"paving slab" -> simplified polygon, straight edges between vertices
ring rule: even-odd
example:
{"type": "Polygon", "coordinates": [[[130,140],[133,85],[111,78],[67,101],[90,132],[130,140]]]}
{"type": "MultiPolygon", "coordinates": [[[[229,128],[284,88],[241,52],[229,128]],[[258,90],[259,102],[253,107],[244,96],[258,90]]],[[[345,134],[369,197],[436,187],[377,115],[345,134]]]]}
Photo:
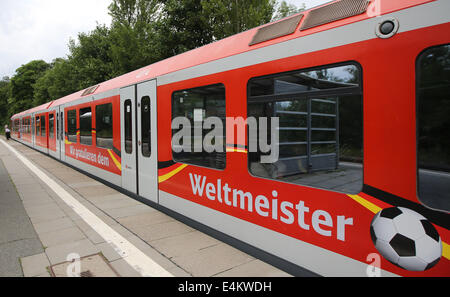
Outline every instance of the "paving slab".
{"type": "Polygon", "coordinates": [[[114,270],[107,262],[102,255],[98,254],[82,258],[77,260],[79,265],[80,271],[72,271],[73,275],[68,275],[74,267],[73,261],[51,266],[51,270],[56,277],[78,276],[87,277],[117,277],[118,275],[114,270]]]}
{"type": "Polygon", "coordinates": [[[47,273],[48,275],[48,268],[50,265],[50,263],[45,253],[41,253],[35,255],[21,258],[21,263],[23,271],[25,277],[36,277],[44,275],[47,273]]]}
{"type": "Polygon", "coordinates": [[[61,218],[54,220],[34,224],[34,228],[37,233],[39,234],[46,233],[54,231],[66,229],[75,226],[74,222],[69,218],[67,217],[63,217],[65,218],[61,218]]]}
{"type": "Polygon", "coordinates": [[[250,275],[257,275],[260,277],[291,277],[290,275],[284,272],[279,270],[268,264],[256,259],[256,260],[251,261],[238,266],[232,268],[221,273],[215,275],[215,277],[224,277],[231,278],[238,277],[242,278],[243,277],[247,277],[250,275]]]}
{"type": "Polygon", "coordinates": [[[118,260],[110,262],[110,264],[119,275],[123,277],[140,277],[141,275],[134,269],[123,259],[118,259],[118,260]]]}
{"type": "Polygon", "coordinates": [[[101,192],[101,195],[115,194],[117,191],[114,189],[107,187],[103,185],[97,185],[95,186],[88,186],[77,188],[76,190],[81,196],[86,197],[93,197],[98,196],[101,192]]]}
{"type": "Polygon", "coordinates": [[[45,252],[47,255],[51,264],[53,265],[62,263],[67,261],[67,256],[74,253],[82,257],[93,255],[99,253],[100,249],[87,239],[82,240],[51,247],[46,248],[45,252]]]}
{"type": "Polygon", "coordinates": [[[228,245],[222,243],[217,245],[200,250],[196,253],[190,254],[185,256],[175,257],[171,259],[174,262],[180,267],[189,272],[196,277],[209,277],[214,276],[235,267],[254,260],[254,258],[228,245]]]}
{"type": "Polygon", "coordinates": [[[51,247],[78,241],[81,240],[86,239],[86,236],[76,227],[71,227],[71,228],[53,231],[51,232],[39,234],[42,244],[46,247],[51,247]]]}
{"type": "Polygon", "coordinates": [[[136,234],[147,242],[151,242],[157,240],[171,237],[192,232],[196,230],[184,224],[177,221],[170,221],[172,222],[167,222],[153,225],[149,226],[140,227],[133,229],[136,234]]]}
{"type": "Polygon", "coordinates": [[[169,258],[189,256],[190,255],[199,252],[200,250],[220,244],[221,242],[205,234],[198,231],[188,233],[157,240],[151,242],[152,246],[160,251],[169,258]]]}
{"type": "Polygon", "coordinates": [[[99,203],[95,203],[96,206],[104,210],[116,209],[120,208],[120,209],[128,207],[143,205],[139,202],[134,200],[128,199],[118,199],[105,201],[99,203]]]}
{"type": "Polygon", "coordinates": [[[119,218],[131,216],[139,214],[148,213],[154,212],[155,210],[143,204],[139,204],[141,205],[137,205],[120,208],[105,210],[106,213],[111,217],[115,219],[119,219],[119,218]]]}
{"type": "Polygon", "coordinates": [[[174,219],[160,212],[150,212],[152,213],[148,213],[136,215],[120,218],[117,219],[117,221],[131,229],[134,230],[138,228],[164,223],[176,221],[174,219]]]}

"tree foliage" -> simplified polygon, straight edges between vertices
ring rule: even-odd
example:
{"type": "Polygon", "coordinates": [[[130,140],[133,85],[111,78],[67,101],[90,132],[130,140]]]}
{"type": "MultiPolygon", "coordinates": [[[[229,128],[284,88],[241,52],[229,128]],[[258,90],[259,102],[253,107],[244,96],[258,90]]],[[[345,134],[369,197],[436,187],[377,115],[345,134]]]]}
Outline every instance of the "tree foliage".
{"type": "Polygon", "coordinates": [[[8,122],[7,120],[8,116],[8,104],[10,81],[9,77],[3,77],[1,81],[0,82],[0,130],[4,130],[4,124],[8,122]]]}
{"type": "Polygon", "coordinates": [[[15,74],[11,80],[9,89],[10,89],[8,101],[9,114],[13,114],[33,107],[34,86],[38,79],[44,75],[46,71],[50,68],[49,64],[42,60],[35,60],[23,65],[17,69],[15,74]]]}
{"type": "Polygon", "coordinates": [[[276,0],[248,0],[244,1],[236,0],[202,0],[201,2],[205,18],[211,28],[214,40],[218,40],[250,29],[262,25],[271,21],[276,7],[276,0]]]}
{"type": "Polygon", "coordinates": [[[39,78],[34,86],[34,95],[33,102],[34,106],[43,104],[49,101],[55,100],[77,91],[79,87],[77,82],[78,80],[76,69],[74,63],[68,59],[58,58],[51,63],[51,68],[47,70],[43,76],[39,78]]]}

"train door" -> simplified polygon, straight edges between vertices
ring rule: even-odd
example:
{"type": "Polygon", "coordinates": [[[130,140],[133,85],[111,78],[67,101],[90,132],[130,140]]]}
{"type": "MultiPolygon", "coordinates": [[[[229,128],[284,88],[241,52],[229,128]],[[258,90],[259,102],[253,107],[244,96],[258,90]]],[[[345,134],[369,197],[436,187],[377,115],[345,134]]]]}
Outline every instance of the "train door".
{"type": "Polygon", "coordinates": [[[64,131],[65,131],[64,110],[63,106],[58,106],[56,110],[58,114],[57,116],[58,120],[58,128],[59,126],[58,136],[57,141],[58,139],[57,148],[59,152],[58,156],[60,160],[65,161],[65,135],[64,131]]]}
{"type": "Polygon", "coordinates": [[[59,157],[58,136],[58,129],[57,108],[51,108],[48,113],[48,149],[49,155],[50,155],[55,158],[59,157]]]}
{"type": "Polygon", "coordinates": [[[121,157],[122,179],[122,188],[131,192],[137,194],[137,173],[138,169],[137,166],[136,143],[137,145],[136,136],[136,100],[135,96],[136,90],[136,85],[120,89],[121,117],[122,126],[121,124],[121,157]]]}
{"type": "Polygon", "coordinates": [[[138,174],[138,194],[142,197],[148,199],[153,202],[158,203],[158,164],[157,141],[157,119],[156,80],[147,82],[137,85],[137,115],[137,142],[138,174]]]}
{"type": "Polygon", "coordinates": [[[31,147],[35,148],[35,127],[36,129],[35,124],[35,114],[33,113],[31,113],[30,126],[31,124],[31,147]]]}

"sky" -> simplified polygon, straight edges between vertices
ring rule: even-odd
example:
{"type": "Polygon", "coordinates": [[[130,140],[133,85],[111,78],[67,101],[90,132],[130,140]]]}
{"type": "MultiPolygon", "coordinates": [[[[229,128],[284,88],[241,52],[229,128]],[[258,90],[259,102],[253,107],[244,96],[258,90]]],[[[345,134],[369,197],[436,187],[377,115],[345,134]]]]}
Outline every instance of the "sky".
{"type": "MultiPolygon", "coordinates": [[[[33,60],[43,60],[49,63],[55,58],[66,57],[69,52],[68,45],[70,38],[76,39],[79,32],[88,32],[96,28],[96,23],[110,25],[112,19],[108,14],[108,7],[112,0],[0,0],[0,79],[5,76],[13,76],[17,68],[33,60]]],[[[287,0],[287,2],[298,6],[303,3],[309,8],[322,4],[331,0],[287,0]]]]}

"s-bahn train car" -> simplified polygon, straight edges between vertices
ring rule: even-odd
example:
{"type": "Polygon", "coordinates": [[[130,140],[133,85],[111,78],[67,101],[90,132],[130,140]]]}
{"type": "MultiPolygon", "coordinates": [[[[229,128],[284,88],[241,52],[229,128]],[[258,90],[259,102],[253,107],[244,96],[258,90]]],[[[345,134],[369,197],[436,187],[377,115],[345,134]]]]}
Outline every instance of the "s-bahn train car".
{"type": "Polygon", "coordinates": [[[402,0],[394,1],[340,0],[305,11],[277,22],[262,26],[151,65],[12,117],[14,138],[52,156],[198,228],[222,239],[295,275],[364,276],[379,272],[385,276],[450,276],[450,156],[449,152],[450,74],[450,0],[402,0]]]}

